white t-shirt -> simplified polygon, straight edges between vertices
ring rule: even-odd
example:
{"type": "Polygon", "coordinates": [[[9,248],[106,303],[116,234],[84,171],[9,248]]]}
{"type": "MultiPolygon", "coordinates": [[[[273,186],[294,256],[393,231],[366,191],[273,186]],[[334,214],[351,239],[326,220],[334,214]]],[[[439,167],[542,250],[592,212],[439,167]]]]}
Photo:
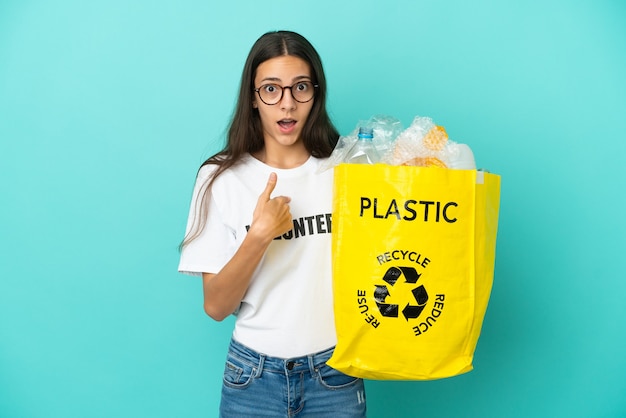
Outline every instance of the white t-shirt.
{"type": "MultiPolygon", "coordinates": [[[[291,198],[290,206],[294,227],[291,231],[272,241],[254,274],[238,312],[233,336],[237,341],[263,354],[284,358],[295,357],[325,350],[336,344],[333,309],[331,263],[331,226],[333,170],[316,173],[322,161],[312,157],[302,166],[292,169],[278,169],[268,166],[249,155],[220,175],[212,186],[206,226],[202,234],[183,249],[178,270],[186,274],[218,273],[239,248],[252,221],[252,215],[259,196],[266,186],[270,173],[275,172],[278,178],[272,197],[283,195],[291,198]]],[[[216,166],[208,165],[199,170],[189,215],[188,230],[193,219],[199,190],[216,166]]]]}

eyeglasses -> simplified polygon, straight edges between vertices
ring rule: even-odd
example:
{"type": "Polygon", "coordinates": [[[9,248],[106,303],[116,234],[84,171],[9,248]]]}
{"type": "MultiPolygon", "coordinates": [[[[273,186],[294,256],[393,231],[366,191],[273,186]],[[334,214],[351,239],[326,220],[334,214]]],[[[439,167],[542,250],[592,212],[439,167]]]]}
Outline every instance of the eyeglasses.
{"type": "Polygon", "coordinates": [[[268,105],[273,105],[277,104],[282,100],[285,89],[289,89],[294,100],[300,103],[306,103],[313,99],[315,92],[315,90],[320,86],[309,81],[301,81],[289,86],[282,86],[275,84],[264,84],[254,90],[259,96],[262,102],[268,105]]]}

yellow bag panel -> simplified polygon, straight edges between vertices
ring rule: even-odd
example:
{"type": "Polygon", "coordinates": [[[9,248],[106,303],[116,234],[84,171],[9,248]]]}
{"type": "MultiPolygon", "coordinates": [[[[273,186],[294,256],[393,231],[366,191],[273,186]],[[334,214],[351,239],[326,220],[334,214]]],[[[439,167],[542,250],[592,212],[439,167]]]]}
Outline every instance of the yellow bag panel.
{"type": "Polygon", "coordinates": [[[476,171],[378,165],[359,165],[343,164],[335,168],[335,192],[333,222],[333,280],[338,343],[329,365],[348,374],[372,379],[429,379],[449,376],[471,370],[472,334],[480,331],[481,322],[475,320],[476,313],[484,313],[484,309],[475,307],[475,277],[476,171]]]}
{"type": "Polygon", "coordinates": [[[476,203],[475,266],[476,284],[475,297],[476,301],[475,306],[474,322],[466,351],[472,357],[479,337],[491,292],[494,274],[497,230],[499,214],[500,186],[500,176],[493,174],[479,172],[476,189],[476,203]]]}

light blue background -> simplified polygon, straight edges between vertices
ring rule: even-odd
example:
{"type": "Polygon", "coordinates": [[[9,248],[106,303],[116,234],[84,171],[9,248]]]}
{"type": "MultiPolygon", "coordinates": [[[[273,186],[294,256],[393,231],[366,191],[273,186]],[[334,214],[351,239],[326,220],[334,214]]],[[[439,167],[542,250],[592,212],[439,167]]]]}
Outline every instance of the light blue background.
{"type": "Polygon", "coordinates": [[[203,314],[200,281],[177,274],[177,244],[182,237],[195,172],[201,162],[220,146],[233,106],[243,62],[252,44],[264,31],[284,28],[298,31],[310,39],[323,57],[329,82],[329,109],[341,133],[349,133],[359,120],[381,113],[399,117],[406,127],[416,115],[429,116],[445,127],[453,140],[471,145],[479,166],[502,175],[502,197],[495,284],[475,358],[475,370],[463,376],[431,382],[367,382],[370,417],[626,417],[625,189],[626,167],[626,5],[621,0],[437,1],[241,1],[1,0],[0,5],[0,417],[214,417],[218,402],[221,373],[232,320],[216,324],[203,314]]]}

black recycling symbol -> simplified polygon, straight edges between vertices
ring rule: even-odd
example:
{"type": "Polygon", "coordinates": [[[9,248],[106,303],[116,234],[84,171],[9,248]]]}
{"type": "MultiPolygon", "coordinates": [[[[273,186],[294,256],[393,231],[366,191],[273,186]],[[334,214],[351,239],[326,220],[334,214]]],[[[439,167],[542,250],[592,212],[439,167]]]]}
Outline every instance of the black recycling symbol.
{"type": "MultiPolygon", "coordinates": [[[[413,305],[407,303],[402,312],[407,321],[411,318],[417,318],[425,307],[428,300],[428,295],[423,285],[420,285],[412,290],[411,292],[417,304],[413,305]]],[[[416,284],[420,276],[413,267],[390,267],[384,275],[383,280],[392,287],[396,284],[397,280],[403,275],[405,279],[405,283],[416,284]]],[[[377,285],[374,294],[374,298],[382,316],[387,317],[399,317],[399,305],[386,303],[385,300],[390,294],[387,285],[377,285]]]]}

